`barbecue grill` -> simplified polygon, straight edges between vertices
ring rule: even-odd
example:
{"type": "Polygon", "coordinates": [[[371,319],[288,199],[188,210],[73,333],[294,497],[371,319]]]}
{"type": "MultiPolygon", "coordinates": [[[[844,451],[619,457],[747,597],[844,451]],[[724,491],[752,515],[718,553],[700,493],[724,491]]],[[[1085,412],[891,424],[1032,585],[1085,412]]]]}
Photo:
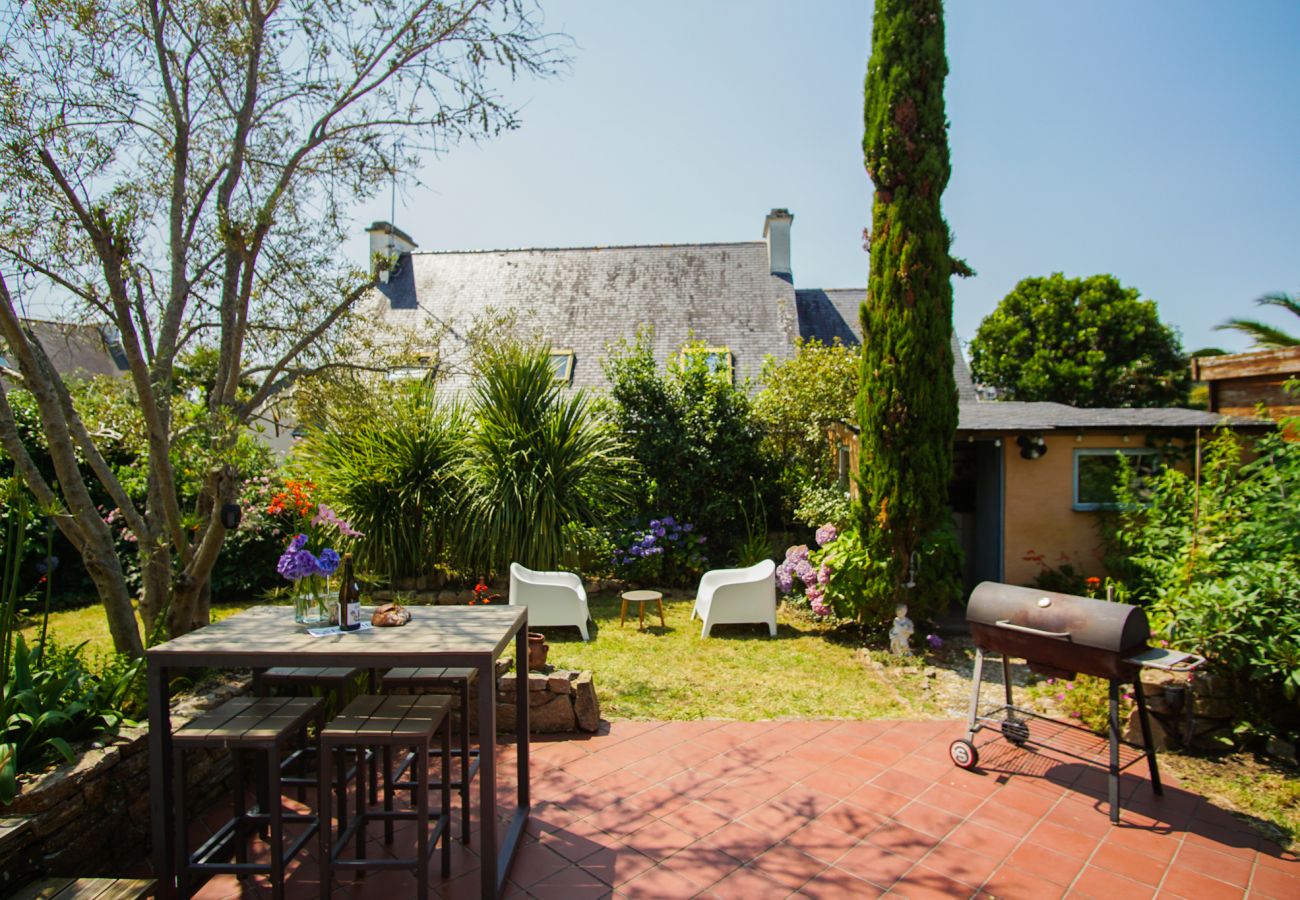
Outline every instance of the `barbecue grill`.
{"type": "Polygon", "coordinates": [[[1058,739],[1087,730],[1013,705],[1010,658],[1024,658],[1032,672],[1072,680],[1079,672],[1109,680],[1109,727],[1108,794],[1111,822],[1119,822],[1119,772],[1146,756],[1154,794],[1162,793],[1145,700],[1140,684],[1140,671],[1147,667],[1187,673],[1205,663],[1201,656],[1147,646],[1151,631],[1144,611],[1132,605],[985,581],[974,589],[968,602],[967,617],[976,651],[967,736],[950,744],[950,756],[955,765],[968,769],[978,765],[978,752],[973,742],[975,734],[985,728],[998,729],[1006,740],[1017,747],[1049,749],[1086,762],[1097,762],[1095,755],[1087,755],[1079,745],[1066,746],[1058,739]],[[979,701],[985,653],[1001,654],[1006,703],[981,713],[979,701]],[[1142,745],[1120,739],[1118,705],[1120,684],[1133,684],[1142,736],[1142,745]],[[1120,746],[1142,751],[1121,766],[1120,746]],[[1036,725],[1032,732],[1030,722],[1049,723],[1036,725]]]}

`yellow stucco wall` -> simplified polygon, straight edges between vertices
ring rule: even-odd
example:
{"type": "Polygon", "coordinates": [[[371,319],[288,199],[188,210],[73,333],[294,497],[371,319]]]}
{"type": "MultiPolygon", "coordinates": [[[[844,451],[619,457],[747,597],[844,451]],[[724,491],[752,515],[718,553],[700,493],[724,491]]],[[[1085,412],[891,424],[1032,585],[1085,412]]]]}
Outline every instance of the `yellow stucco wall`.
{"type": "Polygon", "coordinates": [[[1044,435],[1048,453],[1036,460],[1022,459],[1014,435],[1004,435],[1002,448],[1005,468],[1004,545],[1004,581],[1013,584],[1028,584],[1045,568],[1057,568],[1066,563],[1085,576],[1106,575],[1097,525],[1099,512],[1073,510],[1074,449],[1104,449],[1129,450],[1145,448],[1145,434],[1131,432],[1126,443],[1123,432],[1078,434],[1057,432],[1044,435]]]}

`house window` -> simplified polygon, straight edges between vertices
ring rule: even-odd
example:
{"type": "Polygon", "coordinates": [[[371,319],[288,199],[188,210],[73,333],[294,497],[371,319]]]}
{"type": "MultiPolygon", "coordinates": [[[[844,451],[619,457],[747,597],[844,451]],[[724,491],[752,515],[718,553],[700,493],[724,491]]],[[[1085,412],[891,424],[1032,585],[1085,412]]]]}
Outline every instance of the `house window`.
{"type": "Polygon", "coordinates": [[[1143,449],[1118,449],[1078,449],[1074,451],[1074,480],[1073,509],[1077,511],[1112,510],[1119,508],[1115,495],[1116,482],[1121,470],[1121,457],[1125,458],[1133,473],[1135,487],[1140,497],[1144,495],[1143,484],[1160,469],[1160,457],[1158,451],[1143,449]]]}
{"type": "Polygon", "coordinates": [[[437,371],[436,357],[432,354],[421,354],[416,356],[414,365],[396,366],[389,368],[387,375],[388,380],[393,381],[418,380],[431,380],[437,371]]]}
{"type": "Polygon", "coordinates": [[[729,348],[724,346],[699,346],[686,348],[682,354],[703,357],[710,374],[723,374],[730,380],[734,378],[733,369],[733,355],[729,348]]]}
{"type": "Polygon", "coordinates": [[[837,451],[837,478],[838,484],[841,489],[848,490],[850,479],[850,449],[848,444],[840,444],[837,451]]]}
{"type": "Polygon", "coordinates": [[[551,352],[549,356],[555,378],[565,384],[572,382],[575,355],[572,349],[551,352]]]}

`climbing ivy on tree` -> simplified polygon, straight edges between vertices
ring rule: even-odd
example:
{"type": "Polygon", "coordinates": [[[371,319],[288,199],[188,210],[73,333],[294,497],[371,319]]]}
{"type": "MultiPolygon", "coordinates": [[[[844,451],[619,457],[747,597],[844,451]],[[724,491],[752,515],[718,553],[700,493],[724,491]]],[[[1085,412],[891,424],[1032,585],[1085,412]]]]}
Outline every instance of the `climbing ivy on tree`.
{"type": "Polygon", "coordinates": [[[943,90],[947,68],[942,0],[876,0],[871,55],[866,80],[864,158],[875,189],[871,228],[866,235],[871,261],[866,300],[862,306],[863,356],[857,407],[861,433],[860,476],[862,537],[869,555],[881,564],[865,588],[864,605],[877,607],[891,596],[895,602],[935,601],[925,593],[951,581],[934,566],[913,567],[928,537],[944,523],[957,405],[951,346],[952,274],[970,274],[964,263],[950,256],[950,234],[939,204],[950,175],[943,90]]]}
{"type": "Polygon", "coordinates": [[[1141,299],[1138,290],[1125,287],[1111,274],[1071,279],[1058,272],[1050,276],[1023,279],[981,323],[971,346],[974,378],[997,389],[1004,400],[1051,401],[1086,407],[1153,407],[1186,404],[1190,385],[1188,366],[1177,332],[1160,321],[1155,301],[1141,299]]]}

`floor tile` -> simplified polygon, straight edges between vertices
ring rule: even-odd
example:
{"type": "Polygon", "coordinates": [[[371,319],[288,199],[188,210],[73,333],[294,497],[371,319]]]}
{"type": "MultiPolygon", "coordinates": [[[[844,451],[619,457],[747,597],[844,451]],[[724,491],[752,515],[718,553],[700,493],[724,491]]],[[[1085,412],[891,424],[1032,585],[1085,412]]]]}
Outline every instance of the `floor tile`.
{"type": "MultiPolygon", "coordinates": [[[[1155,796],[1145,778],[1126,776],[1121,783],[1124,807],[1120,826],[1109,822],[1104,769],[1008,747],[998,738],[981,747],[981,769],[961,771],[947,761],[946,744],[963,729],[954,721],[822,721],[615,723],[586,739],[540,739],[533,744],[532,817],[510,872],[506,896],[579,900],[610,897],[869,898],[887,892],[900,897],[1060,898],[1065,896],[1125,900],[1152,896],[1206,900],[1224,897],[1294,898],[1300,895],[1300,860],[1259,838],[1232,814],[1170,782],[1163,796],[1155,796]]],[[[478,841],[469,846],[454,842],[452,876],[444,881],[433,862],[432,893],[446,900],[480,896],[478,841]]],[[[411,873],[391,870],[357,880],[351,872],[335,873],[336,896],[388,900],[412,894],[411,873]]],[[[265,876],[242,882],[220,875],[195,894],[208,900],[270,896],[265,876]]],[[[314,844],[290,869],[285,896],[307,898],[320,893],[314,844]]],[[[391,857],[413,842],[410,823],[402,823],[390,847],[375,828],[367,844],[369,854],[391,857]]],[[[498,836],[507,828],[513,751],[502,752],[498,836]]],[[[229,796],[194,818],[193,837],[202,838],[229,810],[229,796]]],[[[266,845],[253,841],[250,856],[264,858],[266,845]]]]}

